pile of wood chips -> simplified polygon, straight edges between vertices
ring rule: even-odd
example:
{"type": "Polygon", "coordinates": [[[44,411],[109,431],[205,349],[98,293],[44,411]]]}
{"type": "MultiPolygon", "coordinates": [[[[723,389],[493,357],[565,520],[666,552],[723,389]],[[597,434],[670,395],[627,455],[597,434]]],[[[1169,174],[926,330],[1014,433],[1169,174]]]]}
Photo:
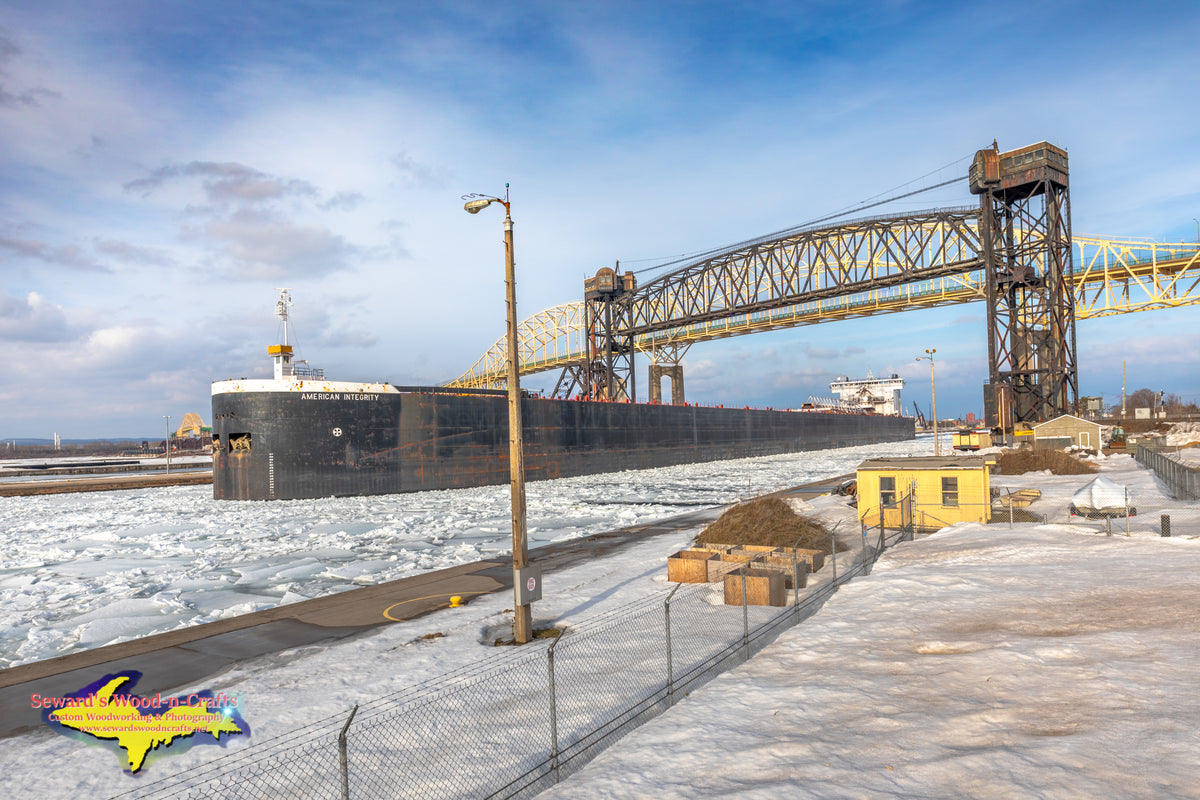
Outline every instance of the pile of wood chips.
{"type": "Polygon", "coordinates": [[[1021,450],[1004,450],[997,456],[997,473],[1005,475],[1018,475],[1030,472],[1047,470],[1056,475],[1079,475],[1095,473],[1099,471],[1095,465],[1076,458],[1065,452],[1057,450],[1021,450]]]}
{"type": "MultiPolygon", "coordinates": [[[[719,543],[784,547],[818,550],[828,555],[831,551],[831,533],[821,522],[798,515],[786,501],[778,497],[764,497],[739,504],[729,509],[698,536],[695,541],[702,544],[719,543]]],[[[847,549],[839,543],[838,552],[847,549]]]]}

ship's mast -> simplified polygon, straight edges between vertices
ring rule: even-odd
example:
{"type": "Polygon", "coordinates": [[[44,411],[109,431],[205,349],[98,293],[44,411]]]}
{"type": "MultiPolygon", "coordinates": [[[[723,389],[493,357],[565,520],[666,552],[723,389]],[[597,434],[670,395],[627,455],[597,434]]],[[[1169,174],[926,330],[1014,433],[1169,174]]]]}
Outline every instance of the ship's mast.
{"type": "Polygon", "coordinates": [[[277,288],[276,290],[280,292],[280,297],[276,304],[275,314],[283,322],[283,345],[289,345],[289,310],[292,304],[288,288],[277,288]]]}
{"type": "Polygon", "coordinates": [[[276,380],[291,376],[293,371],[291,366],[292,348],[289,342],[289,310],[292,304],[288,288],[276,288],[281,294],[276,304],[275,315],[283,322],[283,340],[282,344],[270,346],[268,350],[274,361],[274,376],[276,380]]]}

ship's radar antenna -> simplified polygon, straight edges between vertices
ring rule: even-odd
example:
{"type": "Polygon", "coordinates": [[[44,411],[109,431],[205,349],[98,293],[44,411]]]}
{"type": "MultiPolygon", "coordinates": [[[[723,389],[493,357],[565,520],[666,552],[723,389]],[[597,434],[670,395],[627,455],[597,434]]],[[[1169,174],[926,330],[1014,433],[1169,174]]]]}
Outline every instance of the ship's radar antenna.
{"type": "Polygon", "coordinates": [[[280,292],[280,297],[276,305],[275,315],[283,322],[283,345],[289,345],[289,327],[288,322],[289,310],[293,303],[288,288],[279,288],[275,289],[280,292]]]}

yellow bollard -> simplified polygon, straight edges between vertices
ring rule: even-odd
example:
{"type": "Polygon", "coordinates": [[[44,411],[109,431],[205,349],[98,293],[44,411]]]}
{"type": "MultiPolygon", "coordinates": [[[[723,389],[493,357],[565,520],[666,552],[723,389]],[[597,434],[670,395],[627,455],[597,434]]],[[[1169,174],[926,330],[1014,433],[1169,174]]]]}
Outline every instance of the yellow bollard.
{"type": "Polygon", "coordinates": [[[462,596],[451,596],[450,599],[449,607],[454,608],[460,607],[462,604],[462,596]]]}

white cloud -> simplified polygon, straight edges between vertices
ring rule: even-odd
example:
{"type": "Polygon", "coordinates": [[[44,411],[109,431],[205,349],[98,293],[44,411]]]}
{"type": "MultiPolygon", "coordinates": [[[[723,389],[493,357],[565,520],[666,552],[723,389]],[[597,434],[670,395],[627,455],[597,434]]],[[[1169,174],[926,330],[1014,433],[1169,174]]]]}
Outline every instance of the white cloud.
{"type": "Polygon", "coordinates": [[[65,342],[74,340],[79,335],[77,330],[69,323],[61,307],[49,302],[37,292],[30,292],[23,298],[5,294],[0,296],[0,340],[11,344],[33,342],[65,342]]]}
{"type": "Polygon", "coordinates": [[[232,203],[256,204],[291,197],[312,197],[318,194],[316,188],[306,181],[295,179],[284,179],[269,175],[239,163],[228,162],[220,163],[195,161],[182,165],[170,165],[158,168],[145,177],[125,183],[124,190],[148,196],[172,179],[194,177],[203,178],[202,184],[209,203],[220,206],[232,203]]]}
{"type": "Polygon", "coordinates": [[[66,267],[70,269],[92,272],[107,272],[111,271],[76,244],[56,245],[34,240],[0,237],[0,249],[30,259],[56,266],[66,267]]]}
{"type": "Polygon", "coordinates": [[[229,259],[221,271],[227,278],[272,281],[288,278],[323,276],[349,268],[348,260],[357,250],[343,238],[324,227],[313,225],[300,225],[273,215],[242,209],[227,218],[215,220],[188,232],[192,238],[213,243],[229,259]]]}
{"type": "Polygon", "coordinates": [[[97,237],[93,241],[93,246],[96,251],[117,261],[135,264],[162,267],[172,266],[176,264],[175,260],[166,252],[159,249],[143,247],[124,241],[97,237]]]}

